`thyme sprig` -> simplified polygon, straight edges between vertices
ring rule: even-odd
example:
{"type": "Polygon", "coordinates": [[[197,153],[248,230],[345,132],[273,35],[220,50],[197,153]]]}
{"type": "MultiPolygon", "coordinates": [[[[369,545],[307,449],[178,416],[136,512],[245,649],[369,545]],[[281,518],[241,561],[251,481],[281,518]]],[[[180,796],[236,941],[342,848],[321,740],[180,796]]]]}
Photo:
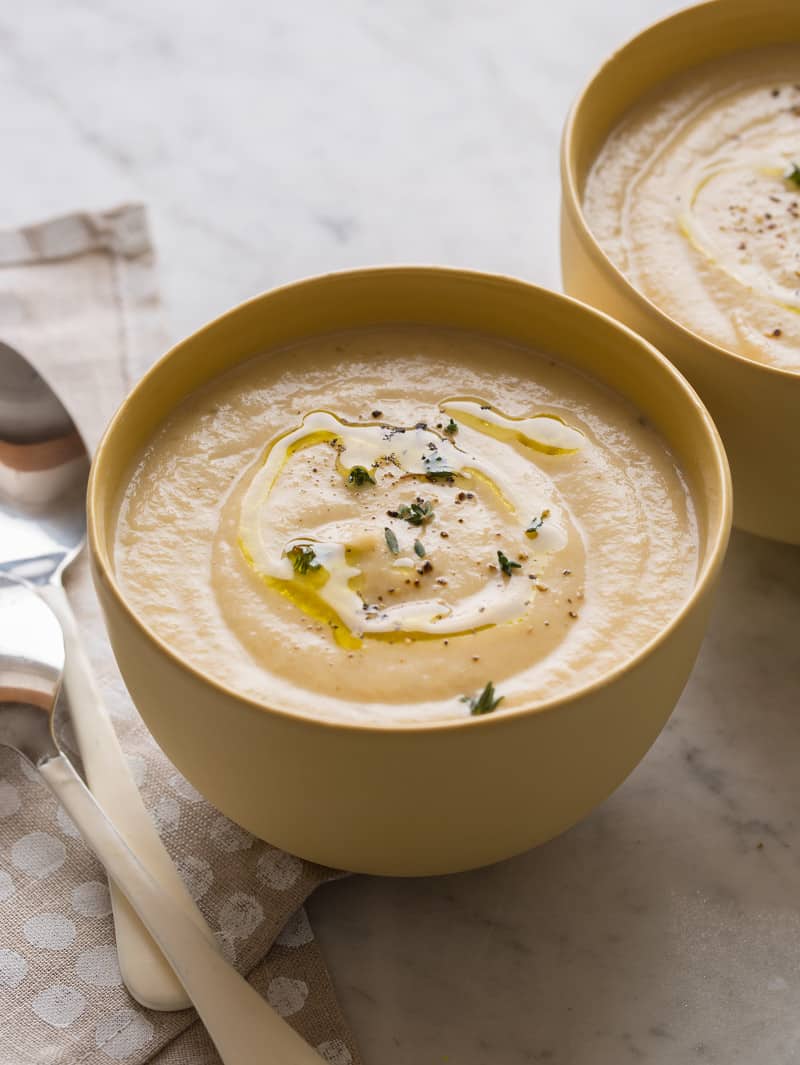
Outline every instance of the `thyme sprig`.
{"type": "Polygon", "coordinates": [[[499,549],[497,553],[498,562],[503,573],[510,577],[513,575],[513,569],[521,569],[521,564],[510,559],[499,549]]]}
{"type": "Polygon", "coordinates": [[[467,703],[470,708],[470,712],[472,716],[479,716],[493,712],[504,698],[504,696],[496,697],[493,683],[490,680],[479,694],[471,696],[465,695],[461,697],[461,701],[467,703]]]}
{"type": "Polygon", "coordinates": [[[310,571],[315,571],[321,568],[321,564],[315,561],[316,557],[315,551],[312,547],[305,545],[294,545],[287,554],[292,564],[294,571],[300,575],[305,575],[310,571]]]}
{"type": "Polygon", "coordinates": [[[536,538],[545,521],[550,515],[550,509],[543,509],[539,517],[532,518],[530,524],[525,531],[526,535],[531,538],[536,538]]]}
{"type": "Polygon", "coordinates": [[[426,478],[431,481],[438,480],[449,480],[453,478],[457,471],[449,467],[444,456],[434,444],[430,443],[428,446],[430,450],[428,454],[422,454],[422,462],[426,478]]]}
{"type": "Polygon", "coordinates": [[[424,500],[413,502],[410,506],[405,504],[400,506],[396,512],[396,516],[407,522],[411,525],[417,527],[421,526],[431,521],[434,516],[434,509],[432,503],[424,500]]]}
{"type": "Polygon", "coordinates": [[[365,466],[357,465],[350,469],[347,480],[347,484],[359,487],[369,483],[374,485],[376,483],[374,478],[370,472],[365,466]]]}

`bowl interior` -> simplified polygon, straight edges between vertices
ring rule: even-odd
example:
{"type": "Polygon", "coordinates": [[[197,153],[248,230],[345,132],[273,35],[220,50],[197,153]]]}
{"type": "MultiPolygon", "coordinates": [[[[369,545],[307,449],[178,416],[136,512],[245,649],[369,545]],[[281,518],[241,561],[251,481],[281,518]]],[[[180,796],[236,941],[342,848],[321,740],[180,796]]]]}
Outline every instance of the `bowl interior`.
{"type": "Polygon", "coordinates": [[[126,603],[114,576],[112,551],[118,495],[138,454],[164,418],[189,392],[250,356],[316,334],[369,325],[409,322],[478,330],[547,352],[594,377],[629,399],[654,424],[671,447],[687,477],[697,513],[700,537],[697,587],[703,586],[722,559],[730,522],[730,485],[726,458],[715,427],[694,391],[666,359],[637,335],[601,313],[561,295],[507,278],[446,269],[409,267],[362,270],[306,280],[262,295],[222,316],[170,350],[138,384],[112,420],[96,456],[89,485],[89,527],[91,547],[100,576],[121,604],[126,603]]]}
{"type": "Polygon", "coordinates": [[[688,8],[650,26],[619,49],[599,68],[582,91],[569,117],[564,136],[564,163],[574,196],[581,202],[587,174],[606,138],[632,104],[663,81],[694,66],[736,51],[800,40],[800,8],[783,0],[710,0],[706,3],[688,8]]]}

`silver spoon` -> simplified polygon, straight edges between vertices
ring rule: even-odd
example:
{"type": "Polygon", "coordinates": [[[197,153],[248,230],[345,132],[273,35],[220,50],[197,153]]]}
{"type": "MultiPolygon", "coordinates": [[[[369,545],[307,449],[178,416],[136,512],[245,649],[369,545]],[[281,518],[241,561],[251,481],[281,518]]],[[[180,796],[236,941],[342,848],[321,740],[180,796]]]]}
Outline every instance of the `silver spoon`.
{"type": "MultiPolygon", "coordinates": [[[[90,458],[76,425],[52,389],[20,353],[0,341],[0,572],[23,578],[37,586],[61,622],[66,644],[65,686],[70,700],[75,732],[90,788],[135,852],[168,892],[202,923],[202,919],[158,835],[144,805],[102,701],[79,636],[77,625],[62,585],[62,574],[84,546],[86,529],[85,498],[90,458]]],[[[141,1003],[153,1009],[178,1010],[190,1005],[184,989],[125,899],[112,883],[111,892],[121,973],[130,993],[141,1003]]]]}
{"type": "Polygon", "coordinates": [[[11,747],[36,767],[118,887],[122,890],[182,982],[226,1065],[320,1065],[320,1057],[220,955],[209,929],[202,930],[182,906],[167,894],[139,861],[83,783],[71,763],[58,748],[53,729],[53,715],[63,673],[65,652],[62,632],[56,616],[32,588],[0,574],[0,745],[11,747]]]}

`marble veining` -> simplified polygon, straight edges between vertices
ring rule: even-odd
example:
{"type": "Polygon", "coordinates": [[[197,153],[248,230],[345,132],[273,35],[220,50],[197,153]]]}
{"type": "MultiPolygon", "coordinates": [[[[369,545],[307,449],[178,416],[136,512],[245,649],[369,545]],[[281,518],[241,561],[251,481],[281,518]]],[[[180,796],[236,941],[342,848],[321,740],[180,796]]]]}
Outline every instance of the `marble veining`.
{"type": "MultiPolygon", "coordinates": [[[[501,271],[558,287],[558,139],[569,103],[596,63],[623,39],[675,5],[664,0],[498,4],[483,0],[411,0],[404,4],[313,0],[297,5],[239,0],[170,5],[154,0],[31,0],[0,8],[3,162],[0,225],[15,225],[79,207],[102,208],[130,198],[148,203],[175,337],[261,289],[310,273],[378,262],[439,262],[501,271]]],[[[321,889],[310,910],[367,1065],[625,1065],[739,1065],[800,1063],[800,705],[800,551],[737,534],[732,544],[708,639],[679,707],[652,751],[625,785],[580,826],[545,847],[490,869],[434,880],[349,879],[321,889]]]]}

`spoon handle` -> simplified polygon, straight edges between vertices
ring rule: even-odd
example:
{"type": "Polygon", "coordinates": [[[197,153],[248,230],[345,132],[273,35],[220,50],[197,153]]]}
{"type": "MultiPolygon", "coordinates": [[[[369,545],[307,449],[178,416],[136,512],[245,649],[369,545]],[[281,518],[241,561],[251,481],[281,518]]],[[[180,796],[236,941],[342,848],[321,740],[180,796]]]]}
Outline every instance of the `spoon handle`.
{"type": "MultiPolygon", "coordinates": [[[[40,592],[61,623],[65,646],[65,684],[69,698],[71,718],[89,785],[93,793],[130,847],[166,892],[203,928],[207,927],[162,842],[142,800],[104,705],[68,599],[60,582],[41,587],[40,592]]],[[[123,894],[112,881],[110,885],[117,946],[122,977],[133,998],[149,1008],[168,1011],[188,1008],[190,1001],[179,980],[123,894]]]]}
{"type": "Polygon", "coordinates": [[[125,894],[179,977],[209,1033],[225,1065],[321,1065],[321,1058],[222,957],[207,935],[200,930],[182,906],[166,893],[140,862],[87,789],[64,754],[41,761],[37,767],[111,877],[125,894]]]}

